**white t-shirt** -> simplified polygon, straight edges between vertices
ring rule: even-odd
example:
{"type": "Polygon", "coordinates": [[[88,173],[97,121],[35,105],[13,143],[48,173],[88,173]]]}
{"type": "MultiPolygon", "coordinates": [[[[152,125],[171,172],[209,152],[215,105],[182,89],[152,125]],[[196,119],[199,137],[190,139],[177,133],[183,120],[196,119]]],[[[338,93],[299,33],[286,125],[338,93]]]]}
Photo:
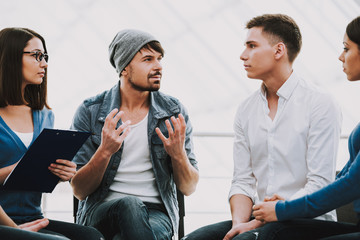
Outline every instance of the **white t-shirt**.
{"type": "Polygon", "coordinates": [[[150,152],[148,144],[148,136],[147,132],[148,114],[143,120],[136,124],[130,126],[131,130],[128,136],[125,138],[123,150],[119,167],[113,182],[110,186],[108,195],[104,201],[108,201],[128,196],[134,196],[139,197],[143,202],[161,203],[160,195],[156,183],[152,163],[150,159],[150,152]]]}
{"type": "Polygon", "coordinates": [[[14,131],[15,134],[16,132],[16,134],[24,144],[26,147],[27,148],[28,148],[32,141],[33,137],[33,132],[29,133],[22,133],[14,131]]]}

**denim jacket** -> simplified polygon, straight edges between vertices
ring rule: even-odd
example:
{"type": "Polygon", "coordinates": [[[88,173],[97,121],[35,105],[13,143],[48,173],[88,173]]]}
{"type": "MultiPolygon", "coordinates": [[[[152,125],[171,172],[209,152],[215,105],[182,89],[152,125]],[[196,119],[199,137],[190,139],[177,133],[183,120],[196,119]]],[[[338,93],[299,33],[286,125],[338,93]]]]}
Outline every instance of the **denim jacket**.
{"type": "MultiPolygon", "coordinates": [[[[173,229],[175,234],[177,233],[179,220],[176,187],[173,177],[173,171],[170,157],[166,152],[162,142],[156,133],[154,128],[159,127],[164,135],[168,136],[165,120],[180,113],[184,116],[186,123],[186,132],[185,147],[188,158],[191,164],[197,169],[197,162],[194,155],[192,139],[192,127],[187,113],[183,105],[176,99],[160,92],[150,92],[150,106],[148,118],[148,142],[150,149],[150,158],[153,166],[156,182],[161,198],[173,225],[173,229]]],[[[90,159],[100,145],[102,129],[107,115],[115,108],[119,109],[120,105],[120,82],[111,89],[84,101],[76,111],[71,128],[76,130],[93,132],[93,134],[86,142],[79,151],[73,160],[78,166],[78,169],[85,165],[90,159]]],[[[87,225],[87,215],[91,213],[106,197],[115,176],[120,163],[123,147],[125,141],[119,151],[112,156],[104,174],[102,181],[99,187],[83,201],[80,201],[77,216],[78,223],[87,225]]],[[[119,121],[118,125],[122,124],[119,121]]]]}

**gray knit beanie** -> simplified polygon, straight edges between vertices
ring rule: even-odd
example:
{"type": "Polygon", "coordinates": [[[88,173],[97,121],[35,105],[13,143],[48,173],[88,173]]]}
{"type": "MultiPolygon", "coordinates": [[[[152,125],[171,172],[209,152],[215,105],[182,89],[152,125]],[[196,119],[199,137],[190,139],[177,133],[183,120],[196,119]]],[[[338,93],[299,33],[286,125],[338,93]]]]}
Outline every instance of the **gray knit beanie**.
{"type": "Polygon", "coordinates": [[[138,30],[130,29],[126,29],[117,33],[117,34],[109,46],[109,56],[110,62],[114,68],[116,68],[117,73],[121,73],[124,68],[128,65],[136,54],[143,46],[152,41],[158,41],[153,36],[148,33],[138,30]]]}

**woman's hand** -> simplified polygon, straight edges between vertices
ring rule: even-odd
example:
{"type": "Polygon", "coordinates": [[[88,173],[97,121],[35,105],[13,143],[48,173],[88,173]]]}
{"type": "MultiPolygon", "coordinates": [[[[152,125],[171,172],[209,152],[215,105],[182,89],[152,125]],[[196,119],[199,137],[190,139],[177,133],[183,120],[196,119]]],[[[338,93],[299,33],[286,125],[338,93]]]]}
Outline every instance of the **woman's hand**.
{"type": "Polygon", "coordinates": [[[49,224],[49,220],[46,218],[42,218],[44,219],[39,219],[34,221],[25,223],[20,225],[18,225],[18,228],[29,231],[33,231],[36,232],[44,228],[49,224]]]}
{"type": "Polygon", "coordinates": [[[271,197],[266,197],[264,198],[264,202],[275,201],[280,200],[284,200],[286,199],[281,196],[277,194],[275,194],[271,197]]]}
{"type": "Polygon", "coordinates": [[[61,159],[57,159],[56,162],[51,164],[48,169],[55,175],[59,177],[61,180],[62,181],[69,181],[75,175],[76,171],[76,167],[77,165],[75,163],[68,160],[61,159]]]}
{"type": "Polygon", "coordinates": [[[256,220],[258,220],[266,223],[267,222],[279,221],[278,220],[276,214],[275,208],[276,204],[279,201],[272,201],[268,202],[264,202],[253,206],[253,214],[256,220]]]}

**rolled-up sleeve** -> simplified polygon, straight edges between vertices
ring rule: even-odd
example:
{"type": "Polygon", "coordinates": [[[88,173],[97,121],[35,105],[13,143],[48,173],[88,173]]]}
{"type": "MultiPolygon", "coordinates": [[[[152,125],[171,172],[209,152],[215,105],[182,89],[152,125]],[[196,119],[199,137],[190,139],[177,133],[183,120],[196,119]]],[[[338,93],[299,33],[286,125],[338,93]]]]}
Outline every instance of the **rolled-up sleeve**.
{"type": "Polygon", "coordinates": [[[234,125],[234,129],[235,135],[233,147],[233,155],[234,167],[233,178],[230,190],[229,196],[229,200],[234,195],[238,194],[242,194],[247,196],[252,199],[253,202],[255,202],[256,185],[256,180],[253,173],[251,163],[250,148],[245,136],[241,123],[240,116],[241,112],[238,110],[235,118],[234,125]]]}

